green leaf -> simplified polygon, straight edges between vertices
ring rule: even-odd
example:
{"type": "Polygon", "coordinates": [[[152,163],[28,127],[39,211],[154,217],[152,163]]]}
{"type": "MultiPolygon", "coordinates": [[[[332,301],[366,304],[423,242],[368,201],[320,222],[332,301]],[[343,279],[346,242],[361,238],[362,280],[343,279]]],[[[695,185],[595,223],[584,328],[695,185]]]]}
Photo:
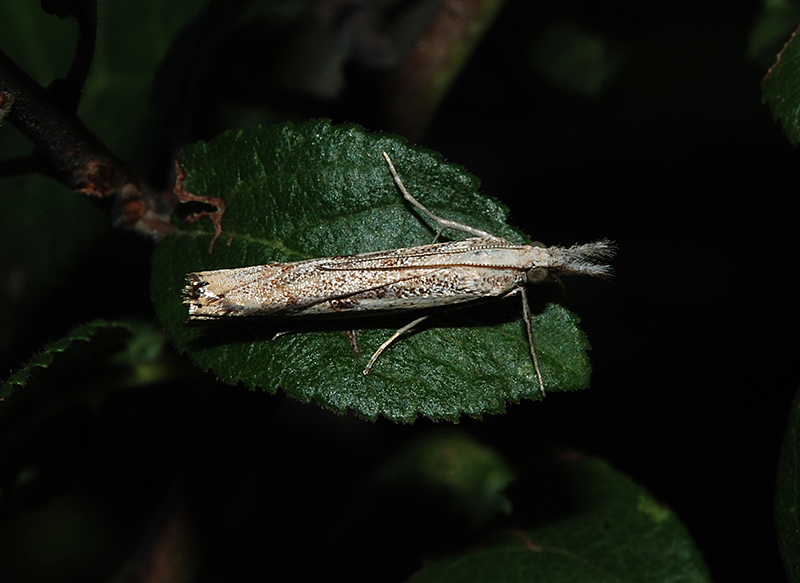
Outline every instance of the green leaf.
{"type": "Polygon", "coordinates": [[[566,466],[565,482],[560,489],[572,498],[572,512],[569,517],[542,527],[512,532],[505,538],[464,555],[429,562],[425,568],[413,578],[414,583],[481,582],[499,583],[525,581],[569,583],[574,582],[643,582],[697,583],[710,581],[710,577],[700,555],[687,531],[672,512],[658,503],[646,490],[601,460],[588,458],[575,461],[566,466]]]}
{"type": "Polygon", "coordinates": [[[769,64],[791,33],[797,26],[800,19],[800,8],[793,1],[785,0],[763,0],[762,11],[749,35],[747,55],[750,60],[761,62],[768,54],[770,58],[769,64]]]}
{"type": "Polygon", "coordinates": [[[51,344],[25,366],[11,375],[0,388],[0,401],[5,400],[17,387],[26,387],[33,381],[43,384],[56,376],[60,379],[57,390],[62,395],[75,389],[84,391],[93,384],[89,379],[95,379],[105,365],[127,368],[122,378],[117,375],[113,384],[117,387],[148,382],[163,375],[155,375],[151,366],[162,352],[165,342],[163,335],[153,325],[134,322],[117,322],[96,320],[72,330],[67,336],[51,344]],[[63,383],[64,378],[80,376],[82,383],[63,383]]]}
{"type": "Polygon", "coordinates": [[[592,98],[598,97],[621,69],[624,58],[621,52],[612,46],[611,42],[600,35],[590,33],[573,23],[558,23],[550,26],[534,43],[529,50],[529,58],[536,69],[551,82],[566,92],[592,98]]]}
{"type": "Polygon", "coordinates": [[[800,417],[800,390],[798,390],[793,401],[786,429],[778,465],[777,486],[775,505],[775,519],[780,548],[788,578],[792,582],[800,582],[800,417]]]}
{"type": "Polygon", "coordinates": [[[192,22],[208,4],[208,0],[176,0],[165,3],[159,0],[117,0],[98,4],[98,31],[96,52],[78,114],[108,147],[141,170],[152,162],[151,158],[160,146],[154,140],[162,137],[165,121],[155,115],[176,115],[173,111],[152,111],[160,107],[170,108],[164,102],[172,97],[171,92],[179,91],[175,85],[167,86],[159,83],[164,77],[179,78],[184,74],[194,40],[193,35],[181,35],[196,25],[192,22]]]}
{"type": "Polygon", "coordinates": [[[0,36],[3,40],[2,50],[20,67],[36,81],[44,86],[49,85],[54,79],[65,75],[74,56],[74,50],[65,50],[65,47],[74,47],[78,35],[73,19],[60,19],[44,12],[39,2],[23,1],[0,3],[0,36]]]}
{"type": "Polygon", "coordinates": [[[406,504],[417,495],[464,517],[475,527],[482,526],[500,512],[506,514],[511,511],[511,503],[503,491],[515,477],[515,473],[506,460],[496,452],[467,434],[448,430],[424,436],[396,454],[380,471],[377,480],[378,484],[397,493],[406,504]]]}
{"type": "Polygon", "coordinates": [[[786,44],[762,83],[762,90],[763,100],[769,104],[774,118],[782,123],[784,132],[789,140],[794,145],[800,144],[800,44],[798,40],[797,31],[786,44]]]}
{"type": "MultiPolygon", "coordinates": [[[[178,232],[159,245],[154,260],[152,294],[158,315],[179,350],[184,351],[203,369],[212,369],[224,381],[275,392],[279,387],[303,402],[313,400],[339,413],[349,409],[370,420],[381,414],[394,421],[413,421],[418,414],[435,419],[457,420],[462,413],[472,416],[502,412],[507,401],[541,397],[526,339],[519,301],[512,299],[439,312],[416,331],[400,339],[383,354],[369,375],[361,373],[374,350],[397,329],[414,319],[411,314],[383,315],[332,321],[279,322],[255,321],[186,323],[187,309],[181,302],[186,273],[390,249],[430,243],[435,232],[404,204],[380,152],[387,150],[410,191],[433,212],[520,243],[525,236],[503,223],[507,211],[497,202],[477,193],[479,181],[456,166],[444,163],[436,153],[408,146],[398,137],[317,121],[295,126],[289,124],[225,134],[211,142],[194,144],[180,158],[188,177],[184,187],[193,193],[224,197],[228,208],[223,220],[224,233],[209,254],[213,230],[210,221],[178,226],[178,232]],[[356,354],[343,331],[358,327],[361,353],[356,354]],[[290,328],[298,331],[272,340],[273,335],[290,328]]],[[[589,379],[588,342],[576,326],[578,319],[560,306],[539,301],[533,322],[544,383],[550,391],[586,388],[589,379]]],[[[446,233],[461,239],[464,233],[446,233]]]]}

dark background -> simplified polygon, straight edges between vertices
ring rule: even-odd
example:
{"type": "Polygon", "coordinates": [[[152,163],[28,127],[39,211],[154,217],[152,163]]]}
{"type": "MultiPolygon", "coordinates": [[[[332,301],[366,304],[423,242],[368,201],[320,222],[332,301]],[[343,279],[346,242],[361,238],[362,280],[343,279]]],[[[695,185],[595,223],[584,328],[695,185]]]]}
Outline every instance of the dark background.
{"type": "MultiPolygon", "coordinates": [[[[539,241],[563,245],[609,237],[620,245],[613,281],[567,280],[565,304],[579,315],[592,344],[593,377],[590,390],[548,395],[545,401],[510,405],[507,414],[462,422],[460,426],[515,462],[552,445],[600,456],[649,490],[684,521],[717,580],[783,580],[772,516],[776,466],[786,418],[798,382],[792,360],[797,354],[797,155],[761,101],[760,82],[769,64],[746,58],[748,37],[760,12],[760,3],[695,2],[641,5],[633,2],[533,2],[509,1],[417,142],[466,167],[482,180],[482,190],[510,207],[510,221],[539,241]],[[540,72],[527,54],[547,28],[561,21],[607,41],[621,61],[618,70],[595,96],[574,94],[540,72]]],[[[138,467],[125,519],[148,513],[169,485],[176,466],[208,481],[208,489],[190,496],[195,507],[215,503],[233,488],[220,477],[244,471],[237,467],[265,455],[300,483],[315,465],[336,474],[365,472],[379,456],[434,425],[425,419],[410,427],[340,418],[311,405],[215,384],[211,377],[163,393],[157,389],[116,405],[130,422],[139,445],[96,444],[97,421],[76,417],[48,429],[35,451],[67,476],[59,487],[89,479],[111,484],[113,471],[127,478],[138,467]],[[264,443],[266,448],[241,452],[244,443],[264,443]],[[157,412],[147,405],[149,397],[160,399],[157,412]],[[117,458],[118,467],[92,463],[117,458]],[[275,453],[291,443],[293,455],[275,453]],[[269,419],[270,429],[258,428],[261,419],[269,419]]],[[[129,234],[110,232],[62,284],[68,302],[43,307],[4,365],[9,369],[79,321],[137,313],[152,317],[147,288],[149,244],[129,234]]],[[[313,114],[370,126],[374,113],[316,101],[313,114]]],[[[296,503],[302,493],[266,492],[296,503]]],[[[315,484],[333,497],[337,484],[315,484]]],[[[200,526],[213,530],[221,519],[200,526]]]]}

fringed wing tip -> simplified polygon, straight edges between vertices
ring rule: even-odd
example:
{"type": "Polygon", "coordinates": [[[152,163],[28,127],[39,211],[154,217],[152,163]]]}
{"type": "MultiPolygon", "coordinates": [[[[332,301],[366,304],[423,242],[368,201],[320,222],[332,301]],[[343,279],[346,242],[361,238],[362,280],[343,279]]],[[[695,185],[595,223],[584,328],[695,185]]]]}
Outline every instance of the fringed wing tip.
{"type": "Polygon", "coordinates": [[[201,315],[205,302],[203,301],[206,295],[206,287],[209,283],[198,273],[190,273],[186,275],[186,284],[183,289],[183,304],[189,308],[188,319],[206,319],[201,315]]]}

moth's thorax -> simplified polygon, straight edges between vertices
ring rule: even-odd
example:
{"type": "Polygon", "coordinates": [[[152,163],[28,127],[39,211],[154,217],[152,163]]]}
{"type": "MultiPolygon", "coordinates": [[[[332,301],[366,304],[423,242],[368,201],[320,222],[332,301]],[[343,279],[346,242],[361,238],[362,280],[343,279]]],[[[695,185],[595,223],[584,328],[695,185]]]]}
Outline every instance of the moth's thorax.
{"type": "Polygon", "coordinates": [[[527,270],[539,267],[546,268],[552,268],[552,259],[548,248],[540,244],[534,244],[523,247],[524,251],[521,255],[520,260],[521,258],[520,264],[527,270]]]}

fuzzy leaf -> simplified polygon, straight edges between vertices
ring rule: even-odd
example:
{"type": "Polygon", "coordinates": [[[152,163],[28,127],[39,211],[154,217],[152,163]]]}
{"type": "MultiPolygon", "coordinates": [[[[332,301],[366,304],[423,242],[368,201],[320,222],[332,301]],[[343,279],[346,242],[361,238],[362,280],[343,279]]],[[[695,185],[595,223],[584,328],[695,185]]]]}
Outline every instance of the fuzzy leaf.
{"type": "MultiPolygon", "coordinates": [[[[209,254],[213,230],[210,221],[177,225],[178,231],[159,245],[154,260],[152,294],[158,315],[179,350],[184,351],[204,369],[212,369],[222,380],[276,392],[278,386],[302,401],[314,400],[337,413],[349,409],[370,420],[381,414],[395,421],[413,421],[418,414],[435,419],[457,420],[462,413],[472,416],[502,412],[506,401],[541,397],[528,348],[518,300],[512,299],[435,313],[423,326],[396,342],[381,357],[369,375],[361,373],[373,351],[397,329],[413,319],[411,314],[384,315],[331,321],[273,322],[263,320],[186,323],[187,309],[181,302],[186,273],[407,247],[430,243],[435,232],[405,205],[392,180],[381,152],[388,151],[409,190],[433,212],[521,243],[525,236],[505,224],[506,210],[494,200],[478,194],[478,180],[432,152],[406,145],[400,137],[367,132],[356,126],[333,126],[322,120],[294,126],[288,124],[226,134],[208,143],[197,143],[182,154],[181,161],[188,178],[183,188],[196,194],[224,197],[227,205],[222,236],[209,254]],[[357,339],[362,352],[356,355],[344,331],[352,328],[362,329],[357,339]],[[271,340],[277,331],[298,330],[271,340]]],[[[589,378],[588,343],[576,325],[578,319],[561,307],[540,301],[534,307],[534,326],[540,363],[548,391],[586,388],[589,378]]],[[[447,237],[464,238],[465,234],[448,232],[447,237]]]]}
{"type": "Polygon", "coordinates": [[[598,582],[638,582],[667,581],[674,583],[707,583],[711,579],[700,555],[686,529],[669,509],[662,506],[643,488],[599,459],[582,459],[569,464],[562,490],[571,496],[574,510],[571,516],[543,527],[514,532],[510,536],[467,554],[431,562],[413,578],[414,583],[485,582],[496,583],[526,581],[569,583],[598,582]]]}

